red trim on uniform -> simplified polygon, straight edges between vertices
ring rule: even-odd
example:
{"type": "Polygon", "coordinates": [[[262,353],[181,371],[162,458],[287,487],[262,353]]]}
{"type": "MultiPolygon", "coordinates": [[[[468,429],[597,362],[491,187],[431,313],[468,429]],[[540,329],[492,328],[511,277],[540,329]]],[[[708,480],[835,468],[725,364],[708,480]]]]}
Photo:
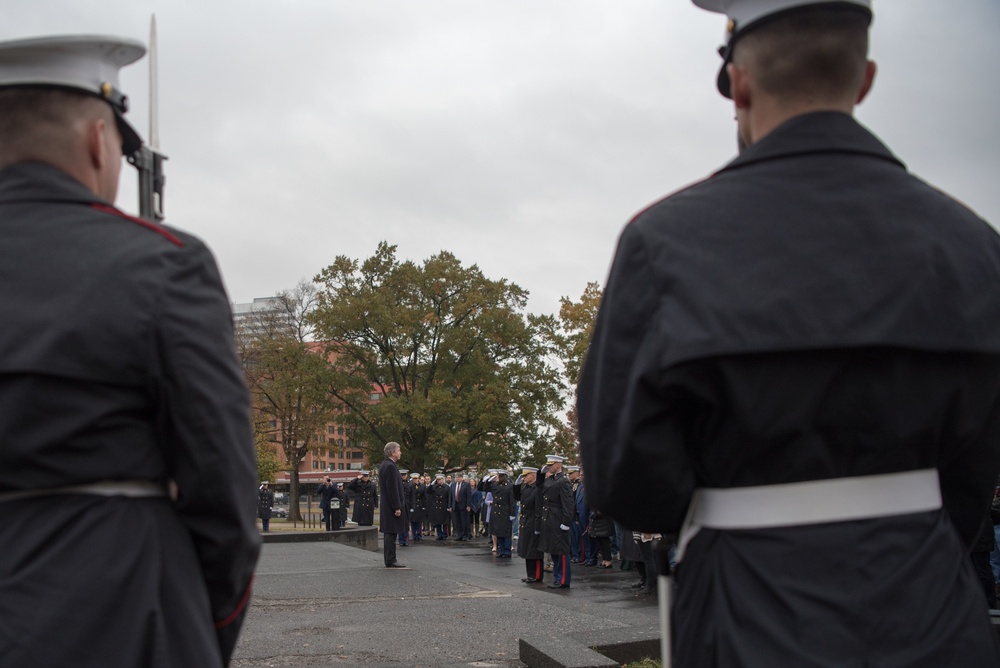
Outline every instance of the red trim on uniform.
{"type": "Polygon", "coordinates": [[[565,586],[567,577],[567,557],[565,554],[560,556],[561,564],[561,581],[558,583],[565,586]]]}
{"type": "Polygon", "coordinates": [[[542,564],[542,560],[535,560],[535,568],[536,572],[535,579],[540,580],[543,578],[542,564]]]}
{"type": "Polygon", "coordinates": [[[246,606],[249,600],[253,583],[253,578],[252,576],[241,598],[236,607],[230,615],[221,621],[215,622],[214,626],[217,630],[223,628],[229,625],[239,618],[246,606]]]}
{"type": "Polygon", "coordinates": [[[96,210],[121,218],[142,226],[159,234],[178,247],[184,247],[184,242],[164,228],[144,219],[129,215],[121,211],[114,207],[95,202],[91,203],[91,207],[96,210]]]}

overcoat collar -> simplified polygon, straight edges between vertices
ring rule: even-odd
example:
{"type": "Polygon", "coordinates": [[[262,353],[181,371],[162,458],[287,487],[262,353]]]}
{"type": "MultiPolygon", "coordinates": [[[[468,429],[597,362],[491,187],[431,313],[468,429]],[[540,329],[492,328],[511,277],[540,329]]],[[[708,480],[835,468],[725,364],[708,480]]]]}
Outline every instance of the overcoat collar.
{"type": "Polygon", "coordinates": [[[863,154],[895,163],[905,170],[905,165],[872,133],[848,114],[834,111],[819,111],[796,116],[784,122],[761,140],[750,146],[716,174],[721,174],[750,165],[784,157],[816,153],[829,154],[833,152],[863,154]]]}

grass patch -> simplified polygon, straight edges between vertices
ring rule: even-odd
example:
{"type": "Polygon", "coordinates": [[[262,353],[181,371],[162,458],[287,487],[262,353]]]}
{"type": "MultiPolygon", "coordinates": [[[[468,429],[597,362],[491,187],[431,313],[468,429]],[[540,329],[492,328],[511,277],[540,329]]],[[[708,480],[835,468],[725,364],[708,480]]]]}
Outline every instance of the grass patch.
{"type": "Polygon", "coordinates": [[[661,668],[661,661],[650,658],[645,658],[641,660],[624,665],[623,668],[661,668]]]}

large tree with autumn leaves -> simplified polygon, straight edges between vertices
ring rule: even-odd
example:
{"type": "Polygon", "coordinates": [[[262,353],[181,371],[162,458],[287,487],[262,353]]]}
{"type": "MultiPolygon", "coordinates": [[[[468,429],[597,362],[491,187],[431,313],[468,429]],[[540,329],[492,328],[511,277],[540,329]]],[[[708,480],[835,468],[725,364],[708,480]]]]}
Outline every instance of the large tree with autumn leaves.
{"type": "Polygon", "coordinates": [[[318,338],[329,342],[333,370],[329,393],[350,408],[346,419],[353,423],[371,461],[379,461],[384,443],[397,440],[403,447],[402,465],[414,470],[461,470],[472,464],[487,466],[516,464],[557,429],[564,396],[552,332],[556,329],[555,318],[526,313],[527,292],[505,279],[491,280],[475,265],[466,266],[445,250],[419,263],[398,260],[395,246],[382,242],[373,256],[361,262],[341,255],[315,278],[319,286],[318,301],[309,318],[318,338]]]}

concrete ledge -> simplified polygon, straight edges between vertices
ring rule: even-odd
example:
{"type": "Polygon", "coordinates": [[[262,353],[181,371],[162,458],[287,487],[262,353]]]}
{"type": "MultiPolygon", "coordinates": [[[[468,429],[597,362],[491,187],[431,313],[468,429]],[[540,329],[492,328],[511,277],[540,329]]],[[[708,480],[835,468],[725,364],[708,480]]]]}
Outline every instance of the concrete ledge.
{"type": "Polygon", "coordinates": [[[660,659],[660,634],[658,629],[650,629],[620,628],[571,635],[574,639],[583,644],[620,664],[625,664],[639,661],[646,658],[660,659]]]}
{"type": "Polygon", "coordinates": [[[519,660],[530,668],[620,668],[620,663],[591,649],[585,645],[570,637],[531,636],[519,638],[519,660]]]}
{"type": "Polygon", "coordinates": [[[332,531],[292,531],[284,530],[261,533],[263,543],[331,542],[335,542],[371,551],[379,551],[377,527],[366,527],[348,528],[332,531]]]}

